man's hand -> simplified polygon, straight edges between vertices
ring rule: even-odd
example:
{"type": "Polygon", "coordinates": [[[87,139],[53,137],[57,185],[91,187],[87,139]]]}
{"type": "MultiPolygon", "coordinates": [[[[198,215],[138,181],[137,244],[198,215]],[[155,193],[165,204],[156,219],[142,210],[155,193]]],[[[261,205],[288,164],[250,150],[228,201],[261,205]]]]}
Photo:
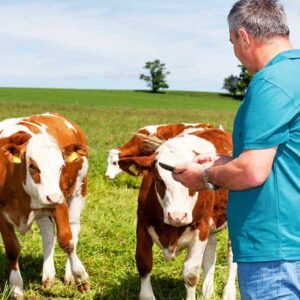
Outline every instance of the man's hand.
{"type": "Polygon", "coordinates": [[[204,188],[203,175],[204,170],[207,168],[201,164],[193,162],[191,162],[187,163],[177,164],[173,173],[172,174],[174,180],[178,181],[184,185],[186,187],[192,190],[196,191],[200,190],[204,188]]]}

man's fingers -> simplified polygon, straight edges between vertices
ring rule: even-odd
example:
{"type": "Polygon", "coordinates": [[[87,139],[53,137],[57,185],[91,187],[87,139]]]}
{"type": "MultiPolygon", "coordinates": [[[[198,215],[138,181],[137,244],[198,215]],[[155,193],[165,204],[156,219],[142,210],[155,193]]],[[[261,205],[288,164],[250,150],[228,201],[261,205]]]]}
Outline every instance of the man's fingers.
{"type": "Polygon", "coordinates": [[[215,154],[211,153],[204,153],[206,154],[201,154],[197,156],[193,159],[193,162],[200,163],[198,164],[209,162],[213,162],[214,160],[215,154]]]}
{"type": "Polygon", "coordinates": [[[184,162],[184,164],[182,163],[180,164],[175,165],[175,170],[174,168],[173,174],[178,174],[183,173],[187,168],[187,166],[184,162]]]}

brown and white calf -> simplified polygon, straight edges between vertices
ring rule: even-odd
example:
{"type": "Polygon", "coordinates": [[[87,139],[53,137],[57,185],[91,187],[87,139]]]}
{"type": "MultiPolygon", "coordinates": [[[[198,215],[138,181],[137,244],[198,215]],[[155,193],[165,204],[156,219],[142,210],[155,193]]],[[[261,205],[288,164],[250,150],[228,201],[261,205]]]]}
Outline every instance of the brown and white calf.
{"type": "MultiPolygon", "coordinates": [[[[183,268],[183,275],[187,293],[186,300],[196,300],[195,292],[202,265],[204,272],[204,281],[202,287],[203,299],[209,299],[213,293],[213,284],[216,256],[216,246],[215,231],[225,227],[226,223],[227,191],[223,189],[213,192],[206,189],[198,192],[190,190],[174,180],[170,172],[161,168],[158,162],[162,162],[172,165],[185,161],[192,161],[197,153],[213,153],[229,155],[232,147],[230,135],[222,130],[218,129],[203,130],[203,137],[199,131],[197,135],[186,135],[170,139],[159,146],[155,153],[149,156],[124,158],[119,161],[121,167],[127,169],[133,165],[143,176],[138,201],[137,239],[136,252],[136,261],[141,280],[140,300],[155,300],[150,280],[150,275],[152,268],[152,247],[155,242],[162,250],[167,261],[174,258],[185,248],[189,250],[183,268]]],[[[229,275],[223,298],[229,300],[235,299],[235,283],[236,265],[232,263],[232,255],[229,255],[229,275]]]]}
{"type": "MultiPolygon", "coordinates": [[[[107,162],[108,166],[105,175],[110,179],[114,179],[118,175],[124,171],[119,167],[118,162],[120,158],[149,155],[153,153],[153,149],[146,146],[143,139],[137,135],[135,135],[126,143],[122,146],[110,150],[107,158],[107,162]]],[[[150,125],[142,128],[137,131],[138,134],[146,135],[152,137],[156,137],[160,139],[167,140],[176,136],[180,134],[186,134],[200,129],[213,128],[212,124],[202,123],[181,123],[177,124],[150,125]]]]}
{"type": "Polygon", "coordinates": [[[0,228],[10,268],[9,280],[13,298],[23,297],[23,281],[19,269],[18,261],[20,253],[20,246],[14,231],[14,227],[24,235],[29,229],[35,219],[38,223],[43,239],[44,257],[42,281],[44,286],[49,286],[54,282],[55,272],[53,257],[55,238],[52,217],[56,225],[58,240],[61,247],[68,255],[68,261],[66,267],[65,280],[68,284],[74,280],[81,292],[89,289],[89,277],[76,252],[76,248],[80,226],[80,216],[87,190],[88,153],[85,137],[80,127],[58,114],[47,114],[15,119],[10,119],[0,122],[0,169],[0,228]]]}

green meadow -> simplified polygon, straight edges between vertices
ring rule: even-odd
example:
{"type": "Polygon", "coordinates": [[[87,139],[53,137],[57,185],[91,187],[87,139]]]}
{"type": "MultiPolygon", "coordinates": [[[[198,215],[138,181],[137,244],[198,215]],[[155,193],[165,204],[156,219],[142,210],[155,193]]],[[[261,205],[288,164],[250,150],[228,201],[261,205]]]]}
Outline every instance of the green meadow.
{"type": "MultiPolygon", "coordinates": [[[[42,243],[38,228],[35,224],[25,237],[18,234],[22,247],[20,265],[23,278],[26,299],[86,299],[129,300],[138,299],[140,284],[138,273],[135,266],[135,235],[137,196],[139,189],[140,179],[123,174],[113,181],[108,181],[105,177],[107,151],[125,143],[136,130],[147,125],[155,124],[189,122],[208,122],[216,125],[221,124],[227,130],[232,131],[233,119],[240,102],[225,94],[198,92],[169,91],[163,94],[154,94],[142,91],[82,90],[50,89],[0,88],[0,119],[23,116],[47,112],[58,112],[64,115],[82,127],[88,139],[90,158],[88,197],[81,221],[81,231],[78,247],[78,253],[90,276],[92,288],[88,294],[80,294],[74,286],[64,286],[63,281],[66,254],[57,246],[55,252],[55,262],[57,274],[55,285],[47,289],[41,288],[42,254],[42,243]]],[[[159,248],[154,245],[154,262],[152,274],[152,284],[157,300],[178,300],[185,299],[185,289],[182,276],[182,266],[185,256],[185,251],[174,261],[166,262],[159,248]]],[[[215,299],[221,299],[224,286],[226,282],[227,270],[226,256],[227,250],[227,232],[223,231],[217,235],[217,263],[215,279],[215,299]]],[[[8,275],[8,266],[2,241],[0,238],[0,300],[6,299],[8,275]]],[[[201,279],[197,291],[198,299],[201,299],[201,279]]]]}

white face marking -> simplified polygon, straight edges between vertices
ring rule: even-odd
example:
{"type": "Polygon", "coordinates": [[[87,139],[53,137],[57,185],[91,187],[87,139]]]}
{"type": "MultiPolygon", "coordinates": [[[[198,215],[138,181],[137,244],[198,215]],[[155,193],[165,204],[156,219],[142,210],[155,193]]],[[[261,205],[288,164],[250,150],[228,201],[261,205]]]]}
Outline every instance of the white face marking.
{"type": "Polygon", "coordinates": [[[117,149],[111,149],[109,152],[107,159],[107,165],[108,163],[107,169],[105,175],[106,176],[110,179],[113,179],[118,175],[124,171],[119,167],[118,163],[119,161],[119,155],[120,151],[117,149]]]}
{"type": "Polygon", "coordinates": [[[198,197],[198,193],[195,193],[192,197],[189,193],[189,190],[180,183],[174,180],[170,172],[161,168],[157,162],[163,162],[172,165],[179,163],[192,161],[195,156],[195,151],[198,153],[203,153],[216,152],[214,145],[206,140],[192,135],[185,135],[187,136],[176,137],[169,140],[162,144],[157,150],[156,161],[156,167],[160,177],[164,181],[165,187],[166,185],[164,196],[162,199],[157,190],[156,194],[163,209],[164,215],[164,223],[175,226],[183,226],[192,223],[192,213],[198,197]],[[181,216],[175,221],[170,220],[170,216],[181,216]]]}
{"type": "Polygon", "coordinates": [[[49,198],[55,201],[54,206],[63,202],[63,195],[59,185],[61,170],[64,164],[62,153],[57,143],[50,135],[44,133],[42,134],[37,134],[30,139],[27,146],[26,157],[26,182],[24,186],[25,191],[31,196],[32,201],[31,205],[33,209],[38,209],[50,204],[49,202],[49,198]],[[40,171],[40,183],[35,183],[32,178],[29,170],[30,158],[35,161],[40,171]]]}

